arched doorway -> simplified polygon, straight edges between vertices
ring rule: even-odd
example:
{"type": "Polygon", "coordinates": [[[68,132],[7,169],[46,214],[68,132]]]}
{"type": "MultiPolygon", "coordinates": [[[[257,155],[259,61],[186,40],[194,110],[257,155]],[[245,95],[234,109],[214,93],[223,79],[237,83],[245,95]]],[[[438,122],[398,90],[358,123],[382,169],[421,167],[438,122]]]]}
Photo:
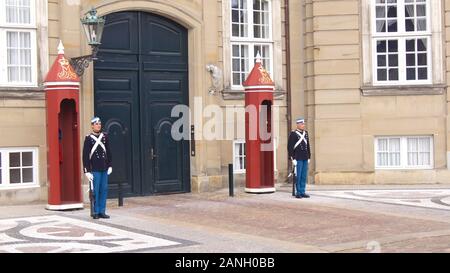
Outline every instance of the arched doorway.
{"type": "Polygon", "coordinates": [[[94,92],[95,114],[101,117],[104,129],[109,133],[113,158],[113,172],[110,178],[110,197],[116,196],[119,182],[126,196],[131,196],[190,191],[190,182],[189,141],[175,141],[171,136],[171,126],[176,119],[170,117],[173,106],[180,104],[188,105],[188,59],[187,30],[182,26],[166,18],[152,14],[138,11],[125,11],[107,15],[102,41],[97,60],[94,64],[94,92]]]}

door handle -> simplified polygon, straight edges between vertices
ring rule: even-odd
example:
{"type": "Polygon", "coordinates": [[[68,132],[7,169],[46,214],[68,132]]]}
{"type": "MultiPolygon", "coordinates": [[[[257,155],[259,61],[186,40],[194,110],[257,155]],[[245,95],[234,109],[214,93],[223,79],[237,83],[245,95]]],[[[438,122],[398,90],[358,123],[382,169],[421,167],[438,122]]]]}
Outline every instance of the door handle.
{"type": "Polygon", "coordinates": [[[150,150],[150,156],[152,160],[157,158],[158,157],[154,154],[154,150],[152,147],[150,150]]]}

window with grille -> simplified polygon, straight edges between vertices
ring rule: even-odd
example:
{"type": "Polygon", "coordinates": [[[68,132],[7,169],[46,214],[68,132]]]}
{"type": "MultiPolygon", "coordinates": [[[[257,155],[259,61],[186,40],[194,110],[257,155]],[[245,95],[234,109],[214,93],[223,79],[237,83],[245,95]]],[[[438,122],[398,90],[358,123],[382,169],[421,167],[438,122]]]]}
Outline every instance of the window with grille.
{"type": "MultiPolygon", "coordinates": [[[[235,140],[233,144],[233,164],[234,172],[237,173],[245,173],[246,169],[246,157],[245,144],[245,140],[235,140]]],[[[276,138],[273,139],[274,147],[273,153],[274,159],[274,171],[277,171],[277,166],[276,162],[277,154],[277,144],[278,142],[276,138]]]]}
{"type": "Polygon", "coordinates": [[[38,168],[37,157],[37,148],[23,148],[19,149],[15,148],[0,148],[0,187],[5,187],[24,186],[31,185],[29,186],[37,185],[37,172],[38,168]]]}
{"type": "Polygon", "coordinates": [[[376,160],[375,164],[377,169],[428,169],[433,168],[433,139],[429,136],[404,136],[400,137],[376,137],[375,142],[376,160]]]}
{"type": "Polygon", "coordinates": [[[233,88],[240,87],[248,75],[256,60],[258,52],[261,56],[263,67],[272,75],[273,43],[272,39],[271,0],[230,0],[231,6],[231,80],[233,88]]]}
{"type": "Polygon", "coordinates": [[[374,0],[372,7],[372,18],[373,78],[375,84],[426,84],[432,82],[432,71],[431,44],[432,36],[430,14],[430,0],[374,0]]]}
{"type": "Polygon", "coordinates": [[[37,81],[37,64],[36,41],[36,35],[35,0],[4,0],[0,2],[0,85],[13,86],[35,86],[37,81]]]}
{"type": "Polygon", "coordinates": [[[233,161],[234,168],[234,172],[237,173],[245,173],[246,167],[246,157],[245,144],[245,140],[237,140],[235,141],[234,142],[233,153],[234,163],[233,161]]]}

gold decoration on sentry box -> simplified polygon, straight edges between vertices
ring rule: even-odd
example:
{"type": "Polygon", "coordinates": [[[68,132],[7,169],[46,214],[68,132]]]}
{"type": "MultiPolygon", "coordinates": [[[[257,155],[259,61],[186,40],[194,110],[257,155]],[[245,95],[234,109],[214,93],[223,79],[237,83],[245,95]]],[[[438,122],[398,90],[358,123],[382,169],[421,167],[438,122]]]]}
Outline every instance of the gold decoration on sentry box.
{"type": "Polygon", "coordinates": [[[68,60],[66,58],[62,57],[59,61],[60,64],[62,69],[63,70],[58,73],[58,77],[62,80],[75,80],[77,77],[76,73],[73,71],[68,60]]]}
{"type": "Polygon", "coordinates": [[[262,84],[271,84],[272,82],[272,81],[269,74],[268,73],[264,68],[265,67],[260,66],[259,69],[259,70],[261,74],[261,78],[260,76],[259,82],[262,84]]]}

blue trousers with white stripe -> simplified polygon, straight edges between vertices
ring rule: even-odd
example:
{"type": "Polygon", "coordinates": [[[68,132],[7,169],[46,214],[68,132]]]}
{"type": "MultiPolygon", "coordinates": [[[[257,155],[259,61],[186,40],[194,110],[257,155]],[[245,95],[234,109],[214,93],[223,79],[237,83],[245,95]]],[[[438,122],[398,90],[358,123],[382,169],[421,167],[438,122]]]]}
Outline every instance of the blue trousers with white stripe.
{"type": "Polygon", "coordinates": [[[306,182],[307,182],[308,166],[308,160],[297,160],[297,170],[296,193],[297,196],[304,194],[305,194],[306,182]]]}
{"type": "Polygon", "coordinates": [[[108,194],[108,176],[107,171],[102,171],[100,172],[92,172],[94,178],[93,182],[94,186],[95,202],[94,207],[94,213],[97,214],[105,214],[106,206],[106,202],[108,194]]]}

